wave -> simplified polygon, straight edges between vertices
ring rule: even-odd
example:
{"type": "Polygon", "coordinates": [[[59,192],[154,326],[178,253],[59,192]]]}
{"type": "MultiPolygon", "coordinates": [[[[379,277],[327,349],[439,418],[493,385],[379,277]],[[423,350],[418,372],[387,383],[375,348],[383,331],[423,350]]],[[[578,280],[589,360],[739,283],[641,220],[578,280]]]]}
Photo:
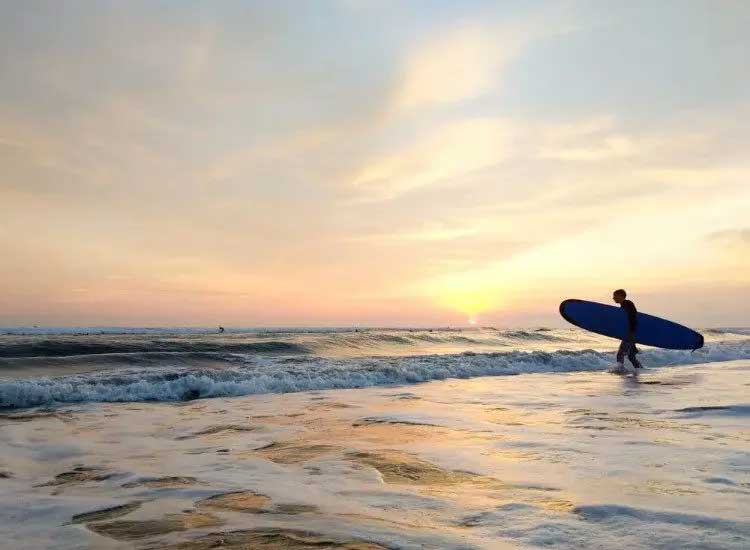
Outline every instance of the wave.
{"type": "Polygon", "coordinates": [[[55,339],[13,343],[6,343],[0,346],[0,357],[7,358],[42,357],[59,357],[88,355],[154,353],[206,353],[211,352],[234,353],[281,353],[300,354],[309,353],[309,349],[302,345],[293,342],[277,341],[244,342],[240,343],[200,341],[202,342],[160,340],[140,341],[108,341],[103,342],[72,340],[59,340],[55,339]]]}
{"type": "Polygon", "coordinates": [[[482,346],[491,348],[537,342],[563,342],[569,338],[546,332],[530,330],[490,331],[453,331],[405,330],[371,331],[361,331],[297,334],[269,333],[238,334],[221,337],[215,335],[147,335],[143,334],[42,336],[8,335],[0,341],[0,358],[65,357],[74,356],[151,353],[207,353],[250,354],[277,353],[282,354],[335,353],[349,350],[398,349],[407,350],[411,347],[423,349],[429,345],[458,347],[463,346],[482,346]]]}
{"type": "MultiPolygon", "coordinates": [[[[247,363],[219,369],[160,367],[127,369],[67,376],[4,381],[0,383],[0,408],[22,408],[70,403],[97,402],[171,401],[268,393],[281,393],[327,389],[360,388],[373,386],[410,384],[450,378],[468,378],[480,376],[550,372],[554,373],[605,370],[612,362],[612,354],[591,350],[534,352],[515,351],[484,353],[343,359],[334,359],[317,357],[299,358],[293,362],[282,359],[250,357],[247,363]]],[[[712,344],[695,352],[652,349],[641,352],[641,358],[648,367],[684,364],[692,364],[750,358],[750,344],[712,344]]]]}
{"type": "Polygon", "coordinates": [[[535,330],[525,330],[505,331],[501,333],[504,336],[521,340],[553,341],[560,341],[566,339],[552,334],[550,334],[550,329],[539,329],[535,330]]]}
{"type": "Polygon", "coordinates": [[[714,335],[725,335],[750,336],[750,328],[744,327],[724,327],[720,328],[714,328],[704,329],[703,332],[707,334],[714,335]]]}

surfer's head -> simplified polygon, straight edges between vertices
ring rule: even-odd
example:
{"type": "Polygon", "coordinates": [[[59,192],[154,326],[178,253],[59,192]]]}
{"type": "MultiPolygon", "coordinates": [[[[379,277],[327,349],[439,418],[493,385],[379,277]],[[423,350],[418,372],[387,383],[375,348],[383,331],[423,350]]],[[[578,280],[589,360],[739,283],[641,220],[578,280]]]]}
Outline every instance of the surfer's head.
{"type": "Polygon", "coordinates": [[[613,292],[613,299],[616,303],[620,304],[621,303],[625,300],[627,295],[625,290],[623,289],[618,289],[613,292]]]}

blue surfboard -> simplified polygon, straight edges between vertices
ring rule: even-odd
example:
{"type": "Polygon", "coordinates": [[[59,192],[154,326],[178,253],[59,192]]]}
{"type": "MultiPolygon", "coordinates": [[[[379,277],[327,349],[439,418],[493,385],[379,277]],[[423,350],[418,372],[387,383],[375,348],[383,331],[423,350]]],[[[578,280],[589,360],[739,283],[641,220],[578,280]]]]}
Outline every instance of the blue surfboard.
{"type": "MultiPolygon", "coordinates": [[[[619,307],[588,301],[576,299],[569,299],[562,302],[559,309],[562,316],[569,322],[576,326],[595,333],[614,338],[623,339],[627,336],[628,328],[627,313],[619,307]]],[[[679,324],[647,314],[639,312],[637,319],[638,325],[636,333],[636,342],[645,345],[669,349],[678,349],[693,350],[701,348],[704,343],[703,337],[700,333],[679,324]]]]}

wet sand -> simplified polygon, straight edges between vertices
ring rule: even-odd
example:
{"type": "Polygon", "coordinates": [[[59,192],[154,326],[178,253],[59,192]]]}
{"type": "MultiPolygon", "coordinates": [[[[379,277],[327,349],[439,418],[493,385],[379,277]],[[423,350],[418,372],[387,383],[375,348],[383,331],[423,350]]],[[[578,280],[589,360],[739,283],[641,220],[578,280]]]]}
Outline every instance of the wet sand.
{"type": "Polygon", "coordinates": [[[748,548],[750,544],[750,361],[733,362],[650,370],[636,379],[601,373],[532,374],[432,382],[418,385],[208,399],[177,403],[86,404],[50,410],[29,410],[0,415],[0,548],[118,548],[194,550],[216,548],[380,550],[402,548],[748,548]]]}

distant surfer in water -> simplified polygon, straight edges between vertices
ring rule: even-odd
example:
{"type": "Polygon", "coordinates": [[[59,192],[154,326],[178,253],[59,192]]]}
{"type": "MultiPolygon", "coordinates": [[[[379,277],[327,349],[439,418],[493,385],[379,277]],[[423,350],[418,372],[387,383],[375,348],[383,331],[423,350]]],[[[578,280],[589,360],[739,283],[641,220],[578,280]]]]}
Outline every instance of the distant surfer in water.
{"type": "Polygon", "coordinates": [[[218,332],[220,333],[224,333],[225,331],[224,327],[220,326],[218,328],[218,332]]]}
{"type": "Polygon", "coordinates": [[[634,304],[631,300],[626,299],[627,294],[624,289],[614,290],[613,299],[626,312],[628,321],[628,333],[625,339],[622,340],[617,353],[616,359],[617,363],[616,372],[625,372],[624,359],[626,355],[629,360],[636,369],[643,368],[636,356],[638,352],[635,341],[635,335],[637,328],[637,310],[634,304]]]}

